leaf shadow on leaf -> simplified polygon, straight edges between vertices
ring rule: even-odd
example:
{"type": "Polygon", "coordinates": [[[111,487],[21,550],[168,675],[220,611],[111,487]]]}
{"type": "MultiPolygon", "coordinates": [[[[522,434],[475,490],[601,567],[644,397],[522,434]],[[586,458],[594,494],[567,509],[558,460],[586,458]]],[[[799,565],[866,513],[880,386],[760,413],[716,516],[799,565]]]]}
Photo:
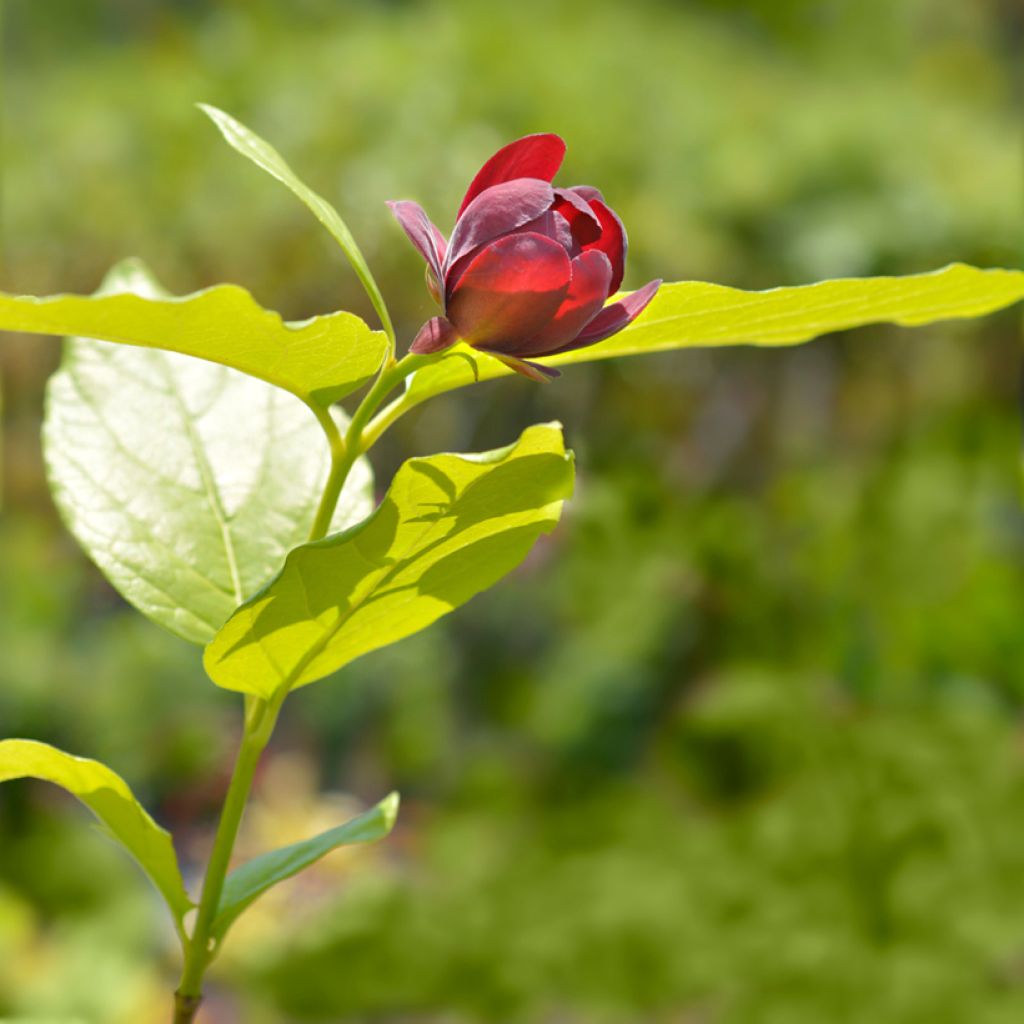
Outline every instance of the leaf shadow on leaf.
{"type": "Polygon", "coordinates": [[[435,465],[427,462],[413,462],[409,469],[427,477],[445,493],[446,503],[438,502],[437,511],[412,518],[407,522],[430,522],[450,517],[454,520],[450,533],[455,533],[492,518],[534,510],[555,499],[565,479],[566,461],[563,456],[544,453],[524,457],[496,467],[489,473],[471,482],[458,495],[454,482],[435,465]]]}
{"type": "Polygon", "coordinates": [[[258,610],[248,631],[217,654],[222,661],[256,641],[295,624],[295,600],[300,591],[307,622],[324,618],[322,646],[338,635],[354,614],[400,592],[430,598],[453,608],[479,590],[480,566],[487,566],[486,576],[494,580],[513,568],[548,524],[545,520],[513,526],[482,538],[469,539],[432,562],[440,549],[458,544],[459,536],[494,519],[542,509],[563,497],[567,474],[571,477],[572,465],[562,454],[539,453],[494,466],[458,493],[456,483],[435,464],[414,460],[407,465],[438,491],[435,501],[426,496],[415,501],[421,514],[409,516],[391,491],[373,515],[351,530],[292,551],[286,576],[294,585],[278,587],[258,610]],[[410,538],[408,528],[420,524],[426,528],[410,538]],[[308,581],[329,579],[329,585],[309,585],[308,581]]]}
{"type": "Polygon", "coordinates": [[[466,599],[465,582],[476,567],[482,562],[488,562],[503,575],[512,569],[521,559],[523,547],[530,547],[544,529],[545,523],[535,523],[514,528],[470,543],[443,557],[428,567],[415,583],[402,584],[386,589],[379,589],[360,606],[366,608],[377,602],[404,592],[413,592],[419,596],[427,596],[454,607],[466,599]]]}

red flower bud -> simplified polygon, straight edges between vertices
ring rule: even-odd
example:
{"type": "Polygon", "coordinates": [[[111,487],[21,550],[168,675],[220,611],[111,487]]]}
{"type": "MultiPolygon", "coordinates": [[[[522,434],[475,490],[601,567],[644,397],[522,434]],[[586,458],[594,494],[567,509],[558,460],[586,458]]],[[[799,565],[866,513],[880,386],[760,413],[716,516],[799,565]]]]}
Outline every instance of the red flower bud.
{"type": "Polygon", "coordinates": [[[597,190],[586,185],[564,189],[551,186],[565,153],[564,141],[555,134],[536,134],[519,139],[498,151],[475,176],[463,200],[450,240],[446,240],[419,205],[407,200],[387,204],[426,263],[428,286],[445,313],[428,321],[418,333],[409,351],[422,354],[438,352],[461,340],[498,358],[517,371],[540,381],[559,375],[557,370],[528,361],[530,357],[547,356],[599,342],[625,327],[648,305],[661,283],[658,279],[606,307],[605,302],[621,285],[627,248],[626,234],[621,222],[597,190]]]}

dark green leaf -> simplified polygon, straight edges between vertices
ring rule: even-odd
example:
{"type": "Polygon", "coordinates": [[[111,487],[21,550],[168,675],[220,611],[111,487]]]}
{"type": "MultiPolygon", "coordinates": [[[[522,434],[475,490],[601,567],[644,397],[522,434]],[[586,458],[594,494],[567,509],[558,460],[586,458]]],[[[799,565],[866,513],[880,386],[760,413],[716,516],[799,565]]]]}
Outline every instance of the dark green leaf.
{"type": "Polygon", "coordinates": [[[399,798],[398,793],[392,793],[372,809],[342,825],[329,830],[313,838],[262,854],[231,872],[226,881],[211,933],[215,940],[220,941],[237,917],[261,895],[275,885],[295,875],[339,846],[371,842],[384,838],[391,832],[398,814],[399,798]]]}

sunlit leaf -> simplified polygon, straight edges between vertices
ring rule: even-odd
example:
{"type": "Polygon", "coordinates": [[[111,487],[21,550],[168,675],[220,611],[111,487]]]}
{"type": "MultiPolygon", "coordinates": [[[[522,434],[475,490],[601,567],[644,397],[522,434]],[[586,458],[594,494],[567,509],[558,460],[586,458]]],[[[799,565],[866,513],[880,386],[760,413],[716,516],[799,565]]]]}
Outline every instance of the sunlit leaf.
{"type": "Polygon", "coordinates": [[[212,936],[219,941],[242,912],[271,887],[295,875],[338,847],[376,841],[386,837],[393,828],[398,814],[399,798],[398,793],[392,793],[373,808],[340,826],[328,830],[315,837],[261,855],[235,869],[226,879],[217,914],[211,930],[212,936]]]}
{"type": "MultiPolygon", "coordinates": [[[[537,361],[558,367],[590,361],[683,348],[734,345],[785,346],[805,342],[827,333],[880,322],[914,326],[947,319],[979,317],[1024,298],[1024,272],[998,269],[984,270],[955,263],[941,270],[917,275],[824,281],[816,284],[751,292],[697,281],[664,284],[645,312],[622,332],[598,344],[537,361]]],[[[505,376],[512,372],[497,360],[460,344],[444,357],[417,372],[410,381],[406,396],[411,405],[437,394],[481,380],[505,376]]]]}
{"type": "MultiPolygon", "coordinates": [[[[61,369],[50,379],[43,435],[46,463],[54,498],[72,533],[123,596],[142,612],[181,637],[206,644],[239,604],[258,590],[279,569],[287,552],[307,539],[329,463],[327,444],[311,411],[291,394],[229,368],[171,352],[127,347],[86,339],[67,339],[61,369]]],[[[333,528],[341,529],[366,517],[373,508],[372,474],[364,458],[354,468],[338,506],[333,528]]],[[[162,291],[142,265],[129,261],[112,269],[101,290],[105,295],[127,291],[158,298],[162,291]]]]}
{"type": "Polygon", "coordinates": [[[28,740],[13,739],[0,741],[0,782],[28,778],[50,782],[61,787],[76,797],[91,810],[111,834],[135,859],[164,897],[178,923],[193,905],[185,890],[170,835],[156,824],[134,797],[125,782],[109,768],[97,761],[75,757],[46,744],[28,740]]]}
{"type": "Polygon", "coordinates": [[[393,329],[383,298],[363,255],[345,222],[333,206],[301,181],[277,150],[247,127],[225,112],[207,104],[199,103],[199,108],[210,117],[228,143],[236,150],[283,184],[306,205],[342,248],[369,297],[388,335],[393,338],[393,329]]]}
{"type": "Polygon", "coordinates": [[[41,298],[0,293],[0,330],[91,338],[182,353],[236,369],[288,391],[307,402],[327,405],[354,391],[378,371],[388,348],[383,333],[372,331],[358,316],[342,311],[293,324],[283,322],[278,314],[261,308],[243,287],[220,285],[187,296],[150,298],[127,294],[87,296],[61,295],[41,298]]]}
{"type": "Polygon", "coordinates": [[[346,532],[293,550],[276,580],[234,614],[207,649],[204,661],[211,678],[222,687],[269,697],[280,690],[305,685],[331,673],[361,655],[417,632],[491,585],[521,562],[539,535],[554,528],[573,483],[572,457],[565,450],[559,425],[532,426],[511,447],[479,455],[440,455],[409,460],[400,468],[383,503],[368,520],[346,532]]]}

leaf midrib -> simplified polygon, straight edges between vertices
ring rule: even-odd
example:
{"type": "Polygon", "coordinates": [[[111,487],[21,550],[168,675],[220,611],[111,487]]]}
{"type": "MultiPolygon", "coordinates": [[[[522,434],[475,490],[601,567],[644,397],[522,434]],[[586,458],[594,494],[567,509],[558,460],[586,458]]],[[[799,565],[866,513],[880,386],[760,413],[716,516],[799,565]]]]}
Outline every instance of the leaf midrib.
{"type": "MultiPolygon", "coordinates": [[[[177,408],[202,481],[206,497],[221,535],[236,605],[241,604],[244,599],[236,551],[228,517],[213,472],[189,410],[182,397],[173,370],[168,360],[168,353],[158,350],[165,376],[170,384],[170,394],[177,408]]],[[[223,394],[223,374],[218,393],[223,394]]]]}

